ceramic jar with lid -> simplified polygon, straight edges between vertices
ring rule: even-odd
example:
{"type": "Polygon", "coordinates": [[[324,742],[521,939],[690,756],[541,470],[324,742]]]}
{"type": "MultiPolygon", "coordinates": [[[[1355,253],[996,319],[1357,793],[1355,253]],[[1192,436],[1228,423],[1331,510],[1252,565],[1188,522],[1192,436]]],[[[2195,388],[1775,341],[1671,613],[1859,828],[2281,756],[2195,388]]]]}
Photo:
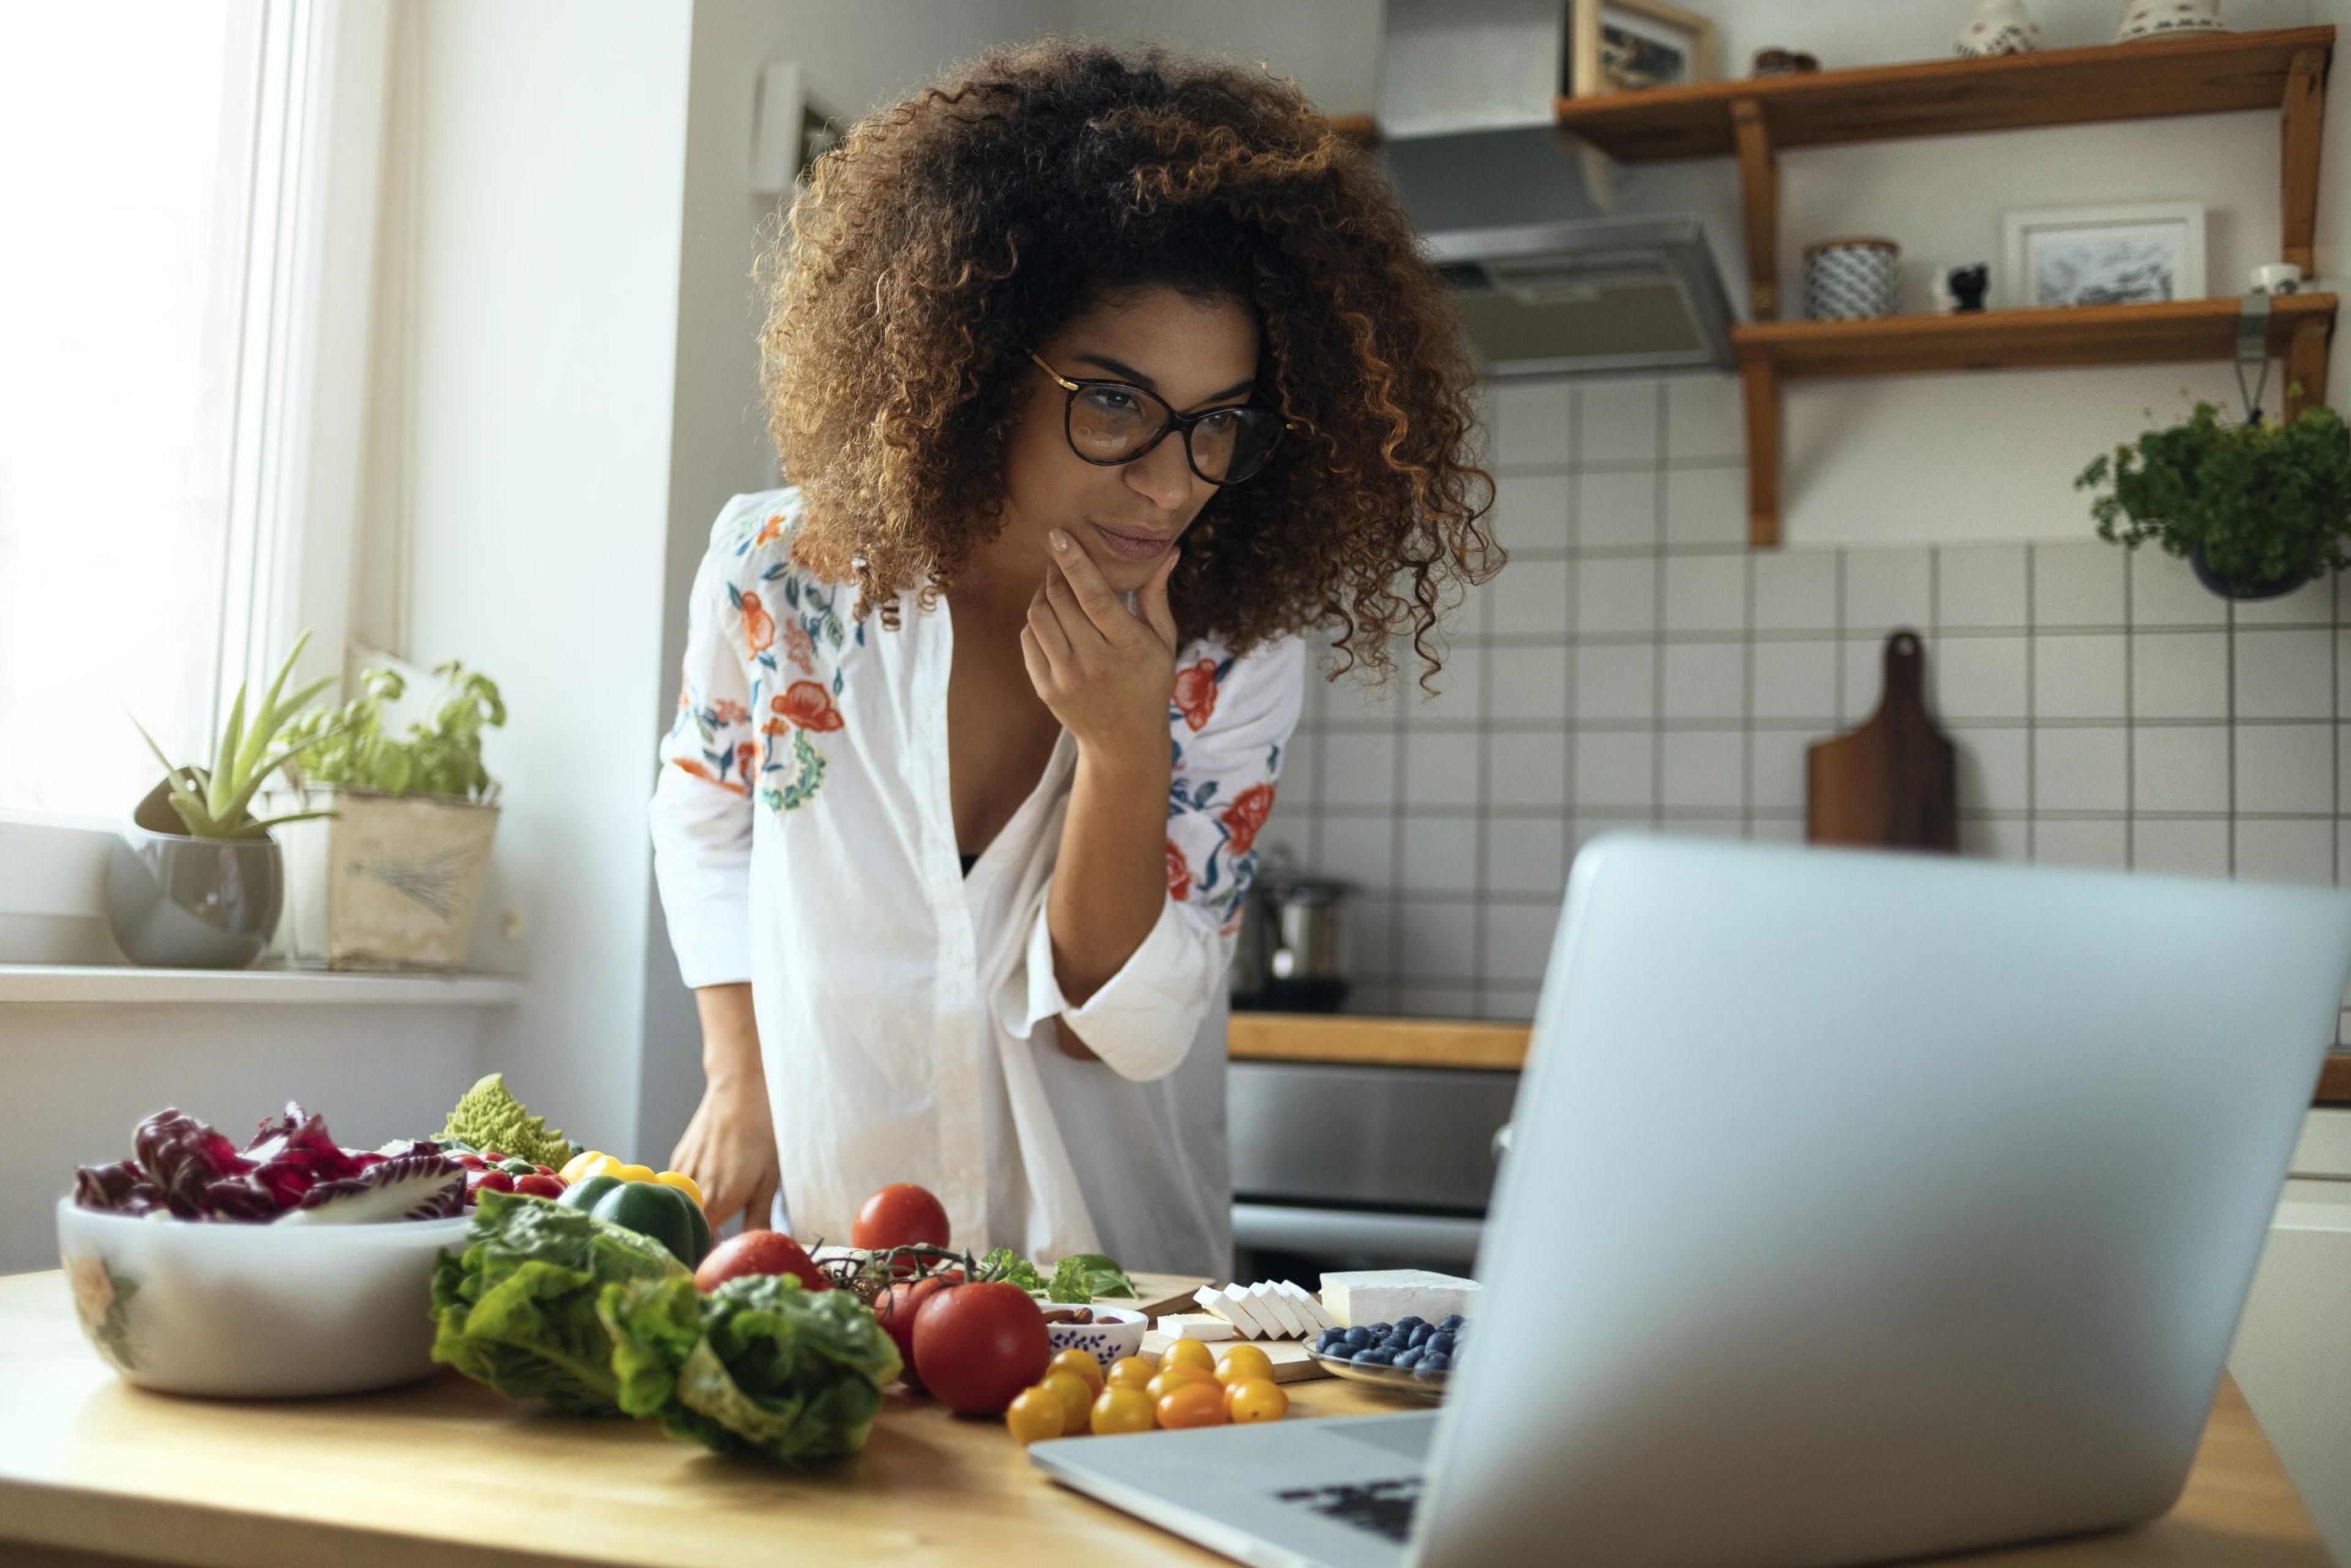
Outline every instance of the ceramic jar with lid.
{"type": "Polygon", "coordinates": [[[1806,317],[1815,320],[1849,320],[1875,319],[1896,314],[1899,302],[1898,246],[1891,239],[1874,236],[1846,236],[1818,241],[1805,248],[1804,295],[1806,317]]]}

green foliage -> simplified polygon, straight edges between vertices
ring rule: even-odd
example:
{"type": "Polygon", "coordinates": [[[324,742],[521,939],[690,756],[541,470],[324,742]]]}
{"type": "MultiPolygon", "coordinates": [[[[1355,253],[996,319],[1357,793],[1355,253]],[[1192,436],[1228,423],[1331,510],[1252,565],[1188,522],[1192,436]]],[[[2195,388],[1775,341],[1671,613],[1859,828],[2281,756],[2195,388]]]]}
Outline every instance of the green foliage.
{"type": "Polygon", "coordinates": [[[2147,433],[2092,462],[2075,481],[2077,489],[2107,486],[2090,507],[2102,538],[2133,547],[2151,539],[2171,555],[2184,557],[2201,551],[2207,571],[2241,591],[2276,583],[2298,583],[2351,565],[2351,432],[2333,409],[2313,404],[2290,424],[2228,423],[2210,402],[2199,402],[2184,423],[2147,433]]]}
{"type": "Polygon", "coordinates": [[[452,660],[434,669],[444,685],[429,722],[412,723],[403,737],[384,730],[384,706],[403,696],[406,683],[395,670],[371,668],[361,677],[362,695],[337,709],[318,708],[300,715],[288,733],[298,747],[294,768],[310,783],[372,790],[393,796],[423,795],[481,801],[494,799],[497,788],[482,761],[482,730],[505,725],[507,710],[496,685],[484,674],[467,673],[462,664],[452,660]]]}
{"type": "Polygon", "coordinates": [[[728,1281],[704,1297],[686,1277],[634,1280],[607,1286],[600,1294],[597,1312],[611,1341],[611,1363],[618,1404],[628,1415],[658,1418],[667,1432],[718,1450],[797,1466],[841,1458],[862,1449],[883,1400],[883,1388],[902,1371],[898,1350],[872,1312],[847,1291],[809,1291],[795,1277],[746,1276],[728,1281]]]}
{"type": "Polygon", "coordinates": [[[605,1287],[628,1281],[674,1278],[691,1290],[691,1279],[683,1266],[657,1241],[543,1199],[493,1191],[481,1193],[462,1256],[441,1255],[432,1281],[433,1358],[513,1398],[544,1398],[557,1408],[577,1414],[616,1414],[620,1409],[611,1337],[595,1307],[605,1287]]]}
{"type": "MultiPolygon", "coordinates": [[[[296,713],[332,682],[323,676],[287,695],[283,688],[311,634],[305,630],[284,661],[261,701],[248,717],[248,688],[241,682],[228,719],[218,735],[210,768],[174,765],[142,726],[131,721],[164,768],[172,788],[169,799],[189,834],[196,838],[235,840],[266,838],[269,827],[284,822],[333,814],[328,811],[303,811],[258,820],[250,813],[251,801],[268,778],[295,756],[297,731],[306,716],[296,713]]],[[[332,738],[331,722],[321,722],[311,739],[332,738]]]]}

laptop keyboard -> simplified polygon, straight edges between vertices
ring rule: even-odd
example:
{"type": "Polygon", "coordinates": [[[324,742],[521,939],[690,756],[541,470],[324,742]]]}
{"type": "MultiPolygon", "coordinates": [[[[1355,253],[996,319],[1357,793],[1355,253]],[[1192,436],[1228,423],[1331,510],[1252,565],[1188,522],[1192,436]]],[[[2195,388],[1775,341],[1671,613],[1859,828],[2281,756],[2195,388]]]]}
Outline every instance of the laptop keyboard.
{"type": "Polygon", "coordinates": [[[1274,1494],[1278,1500],[1308,1510],[1401,1544],[1408,1540],[1413,1517],[1422,1489],[1422,1476],[1415,1475],[1391,1479],[1284,1490],[1274,1494]]]}

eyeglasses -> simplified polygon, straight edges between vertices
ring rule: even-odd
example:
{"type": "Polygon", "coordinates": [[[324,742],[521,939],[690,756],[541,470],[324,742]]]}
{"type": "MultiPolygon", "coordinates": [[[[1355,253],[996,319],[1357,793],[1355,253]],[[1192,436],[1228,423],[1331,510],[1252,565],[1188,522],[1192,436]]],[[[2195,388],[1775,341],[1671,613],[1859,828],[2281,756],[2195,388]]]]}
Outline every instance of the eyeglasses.
{"type": "Polygon", "coordinates": [[[1154,449],[1173,430],[1181,430],[1190,469],[1202,479],[1217,486],[1235,485],[1261,472],[1273,455],[1288,424],[1275,409],[1257,403],[1215,409],[1189,416],[1177,413],[1165,401],[1145,390],[1119,381],[1067,379],[1032,350],[1031,359],[1069,394],[1064,430],[1072,451],[1084,461],[1101,466],[1119,465],[1136,460],[1154,449]]]}

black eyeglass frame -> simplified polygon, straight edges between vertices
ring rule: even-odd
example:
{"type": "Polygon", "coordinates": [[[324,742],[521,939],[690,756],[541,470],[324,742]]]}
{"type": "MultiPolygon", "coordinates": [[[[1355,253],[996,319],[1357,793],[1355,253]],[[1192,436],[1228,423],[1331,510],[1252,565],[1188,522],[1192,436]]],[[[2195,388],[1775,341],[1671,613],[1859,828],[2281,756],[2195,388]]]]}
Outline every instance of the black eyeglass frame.
{"type": "Polygon", "coordinates": [[[1178,413],[1163,398],[1143,387],[1114,378],[1071,379],[1064,376],[1032,350],[1030,358],[1067,395],[1064,417],[1065,440],[1080,460],[1097,466],[1123,466],[1150,454],[1172,432],[1181,429],[1187,466],[1200,480],[1219,487],[1244,483],[1264,472],[1281,445],[1283,436],[1297,426],[1295,421],[1280,420],[1259,464],[1238,477],[1216,479],[1201,470],[1191,444],[1193,428],[1217,415],[1250,408],[1279,413],[1268,404],[1253,402],[1225,405],[1188,416],[1178,413]],[[1130,392],[1160,407],[1166,416],[1157,434],[1132,454],[1110,460],[1088,456],[1078,445],[1072,427],[1076,397],[1086,389],[1106,386],[1130,392]]]}

